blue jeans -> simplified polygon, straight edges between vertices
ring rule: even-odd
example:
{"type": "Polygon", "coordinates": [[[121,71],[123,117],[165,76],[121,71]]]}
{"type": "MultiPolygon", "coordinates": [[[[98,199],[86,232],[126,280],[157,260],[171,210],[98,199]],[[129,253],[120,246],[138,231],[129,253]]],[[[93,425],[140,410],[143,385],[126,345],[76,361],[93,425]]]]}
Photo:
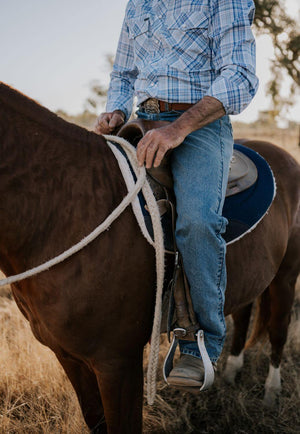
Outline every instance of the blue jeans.
{"type": "MultiPolygon", "coordinates": [[[[222,211],[228,177],[230,159],[232,155],[233,147],[232,127],[228,115],[188,135],[182,144],[172,151],[171,162],[177,206],[176,239],[178,248],[181,253],[186,274],[189,281],[192,301],[201,328],[204,332],[206,348],[212,362],[216,362],[222,350],[226,332],[224,313],[224,303],[226,283],[226,266],[225,262],[226,244],[221,234],[225,232],[227,221],[222,215],[222,211]]],[[[157,114],[148,114],[137,111],[138,117],[145,119],[174,121],[183,113],[174,111],[157,114]]],[[[189,341],[180,341],[180,349],[182,354],[189,354],[200,358],[197,343],[189,341]]]]}

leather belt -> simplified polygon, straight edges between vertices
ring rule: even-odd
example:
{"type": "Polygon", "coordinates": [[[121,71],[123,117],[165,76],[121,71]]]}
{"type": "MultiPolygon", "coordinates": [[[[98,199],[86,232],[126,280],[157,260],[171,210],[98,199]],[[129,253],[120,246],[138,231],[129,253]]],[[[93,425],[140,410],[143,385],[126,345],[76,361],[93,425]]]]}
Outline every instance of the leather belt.
{"type": "Polygon", "coordinates": [[[153,98],[150,98],[143,102],[139,105],[139,109],[143,112],[150,113],[158,113],[170,111],[174,110],[175,111],[182,111],[187,110],[195,104],[187,103],[171,103],[153,98]]]}

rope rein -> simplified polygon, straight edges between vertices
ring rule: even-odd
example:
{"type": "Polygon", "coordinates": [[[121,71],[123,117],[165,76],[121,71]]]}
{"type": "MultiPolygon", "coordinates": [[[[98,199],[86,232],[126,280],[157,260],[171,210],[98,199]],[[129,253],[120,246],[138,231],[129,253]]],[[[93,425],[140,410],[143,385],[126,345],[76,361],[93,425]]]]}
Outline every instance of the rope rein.
{"type": "MultiPolygon", "coordinates": [[[[156,255],[156,275],[157,281],[156,298],[149,356],[147,375],[147,401],[149,405],[153,405],[156,393],[156,378],[159,354],[160,336],[162,309],[162,301],[164,274],[164,240],[159,209],[151,188],[146,178],[146,169],[142,167],[145,174],[145,180],[142,189],[143,194],[145,198],[152,221],[154,236],[154,244],[156,255]]],[[[119,137],[117,141],[115,136],[103,136],[108,140],[114,141],[121,145],[125,151],[132,167],[137,176],[140,169],[136,155],[136,149],[124,139],[119,137]]],[[[122,162],[118,160],[119,166],[125,180],[126,178],[125,173],[131,173],[126,160],[122,162]]],[[[141,221],[144,223],[144,218],[136,215],[137,220],[146,239],[149,243],[148,237],[143,232],[141,221]]],[[[153,245],[150,235],[150,244],[153,245]]],[[[110,147],[112,145],[108,142],[110,147]]]]}
{"type": "Polygon", "coordinates": [[[157,280],[156,299],[149,357],[147,377],[147,401],[149,405],[153,405],[156,392],[156,376],[158,361],[159,350],[162,307],[162,298],[164,274],[164,249],[163,232],[161,224],[159,210],[151,188],[146,178],[146,172],[145,167],[139,167],[136,155],[136,149],[127,141],[120,137],[108,135],[104,135],[108,145],[114,154],[117,160],[128,190],[128,193],[114,211],[93,231],[72,247],[54,258],[38,266],[19,274],[8,277],[0,280],[0,287],[6,285],[14,283],[48,270],[52,267],[62,262],[82,249],[94,240],[103,232],[108,229],[111,225],[122,213],[127,207],[131,203],[136,218],[142,232],[147,241],[155,248],[156,254],[156,272],[157,280]],[[138,201],[137,196],[141,189],[145,198],[152,221],[154,236],[154,243],[152,240],[146,228],[143,216],[138,201]],[[126,160],[122,154],[111,142],[118,143],[125,151],[137,178],[135,183],[126,160]]]}

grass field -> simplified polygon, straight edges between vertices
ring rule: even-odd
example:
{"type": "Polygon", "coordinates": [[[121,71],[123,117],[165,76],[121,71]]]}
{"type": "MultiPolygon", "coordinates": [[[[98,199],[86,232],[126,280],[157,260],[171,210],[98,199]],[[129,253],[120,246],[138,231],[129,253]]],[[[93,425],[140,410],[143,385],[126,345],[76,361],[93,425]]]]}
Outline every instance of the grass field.
{"type": "MultiPolygon", "coordinates": [[[[229,317],[227,320],[228,334],[224,351],[219,364],[219,370],[215,384],[212,389],[196,396],[169,389],[162,381],[160,365],[157,398],[154,407],[144,406],[144,433],[230,433],[239,434],[262,433],[300,433],[300,425],[300,281],[298,281],[296,301],[292,316],[288,339],[282,364],[283,393],[275,409],[269,410],[262,406],[264,383],[268,370],[269,343],[265,342],[246,352],[245,366],[238,379],[236,386],[228,386],[222,379],[222,372],[229,348],[232,325],[229,317]]],[[[53,433],[84,434],[88,432],[81,415],[74,392],[52,352],[37,342],[30,331],[28,324],[22,316],[11,297],[9,287],[0,289],[0,434],[31,433],[53,433]]],[[[298,137],[296,132],[282,143],[299,161],[298,137]]],[[[243,131],[237,128],[236,135],[266,139],[263,132],[243,131]]],[[[167,350],[167,344],[163,336],[161,348],[160,363],[167,350]]],[[[277,139],[267,138],[279,144],[277,139]]],[[[145,357],[145,370],[147,363],[147,357],[145,357]]]]}
{"type": "MultiPolygon", "coordinates": [[[[219,364],[219,371],[215,384],[212,389],[197,396],[169,389],[162,380],[160,362],[157,398],[154,407],[144,406],[144,433],[248,433],[300,433],[300,320],[299,311],[294,310],[282,366],[283,392],[276,408],[272,410],[265,409],[262,405],[264,383],[268,370],[269,343],[259,345],[246,353],[244,368],[235,387],[227,385],[222,379],[222,372],[229,349],[231,330],[231,320],[227,320],[228,336],[223,354],[219,364]]],[[[84,434],[88,432],[81,415],[75,395],[53,353],[35,340],[27,323],[18,310],[13,300],[7,297],[9,293],[7,289],[1,292],[0,302],[0,422],[0,434],[47,433],[84,434]]],[[[167,342],[163,337],[160,358],[161,363],[167,349],[167,342]]],[[[300,281],[298,287],[298,295],[300,291],[300,281]]]]}

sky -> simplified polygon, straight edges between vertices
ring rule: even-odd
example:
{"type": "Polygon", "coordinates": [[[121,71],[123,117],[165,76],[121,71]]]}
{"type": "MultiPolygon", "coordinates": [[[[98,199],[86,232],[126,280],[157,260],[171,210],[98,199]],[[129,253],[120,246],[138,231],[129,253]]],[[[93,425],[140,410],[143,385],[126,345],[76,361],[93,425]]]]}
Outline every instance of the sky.
{"type": "MultiPolygon", "coordinates": [[[[97,78],[104,84],[108,84],[109,74],[106,56],[115,53],[127,0],[0,0],[0,80],[14,87],[54,111],[61,109],[71,114],[80,113],[84,108],[86,99],[90,94],[90,83],[97,78]]],[[[268,36],[260,36],[257,40],[257,74],[260,80],[260,88],[255,98],[250,105],[242,114],[235,116],[233,120],[252,122],[257,118],[259,110],[265,110],[269,108],[270,101],[265,94],[266,83],[270,80],[270,60],[273,54],[272,42],[268,36]]],[[[288,11],[295,19],[299,14],[299,0],[283,0],[288,11]]],[[[288,119],[300,121],[300,100],[287,115],[288,119]]]]}

